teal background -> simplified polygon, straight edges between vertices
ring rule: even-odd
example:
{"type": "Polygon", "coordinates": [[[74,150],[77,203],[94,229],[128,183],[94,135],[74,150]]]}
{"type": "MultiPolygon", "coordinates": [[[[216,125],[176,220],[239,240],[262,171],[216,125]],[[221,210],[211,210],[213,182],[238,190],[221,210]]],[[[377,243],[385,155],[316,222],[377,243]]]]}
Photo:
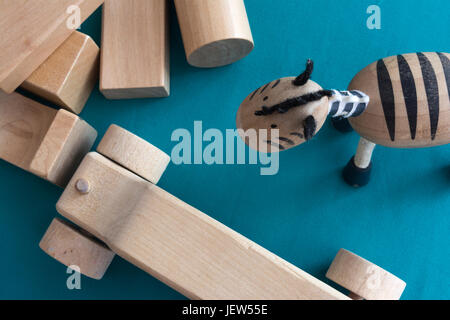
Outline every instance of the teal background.
{"type": "MultiPolygon", "coordinates": [[[[450,146],[413,150],[390,149],[378,146],[375,152],[373,176],[370,186],[354,190],[341,180],[341,170],[354,153],[358,140],[357,133],[339,134],[327,122],[318,135],[309,143],[280,154],[280,172],[274,176],[259,176],[259,165],[170,165],[159,184],[161,187],[318,278],[334,286],[324,275],[336,252],[342,247],[351,250],[383,267],[408,283],[402,299],[450,299],[449,209],[450,201],[450,146]]],[[[390,55],[420,51],[450,51],[448,38],[450,1],[446,0],[421,1],[329,0],[245,0],[256,47],[248,57],[230,66],[205,70],[190,67],[186,60],[173,6],[171,10],[171,97],[161,99],[107,101],[96,88],[81,116],[97,129],[100,138],[112,122],[122,126],[154,144],[169,154],[176,143],[170,141],[172,131],[177,128],[193,129],[194,120],[203,120],[203,128],[234,129],[236,112],[242,100],[260,85],[284,76],[294,76],[302,71],[307,58],[313,58],[317,66],[312,78],[326,88],[345,88],[356,73],[371,62],[390,55]],[[382,30],[368,30],[366,8],[372,4],[380,5],[382,14],[382,30]]],[[[55,205],[61,193],[60,188],[0,160],[0,252],[0,299],[181,299],[181,295],[117,256],[102,281],[82,277],[82,291],[66,289],[67,269],[40,250],[38,244],[53,217],[57,215],[55,205]]],[[[99,10],[83,24],[81,31],[91,35],[99,45],[101,32],[101,11],[99,10]]]]}

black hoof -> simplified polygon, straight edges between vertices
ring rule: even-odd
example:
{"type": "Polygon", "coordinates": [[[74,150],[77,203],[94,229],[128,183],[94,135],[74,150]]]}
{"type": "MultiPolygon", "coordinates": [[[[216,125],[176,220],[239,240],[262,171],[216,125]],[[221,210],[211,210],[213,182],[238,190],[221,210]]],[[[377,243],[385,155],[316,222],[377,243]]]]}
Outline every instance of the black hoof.
{"type": "Polygon", "coordinates": [[[352,132],[353,130],[347,118],[339,117],[334,117],[336,118],[331,118],[331,121],[335,129],[340,132],[345,133],[352,132]]]}
{"type": "Polygon", "coordinates": [[[360,168],[355,165],[354,161],[354,157],[352,157],[352,158],[346,166],[343,171],[343,177],[346,182],[350,185],[354,187],[360,187],[364,186],[368,184],[370,180],[371,171],[372,167],[372,161],[370,164],[367,168],[363,169],[360,168]]]}

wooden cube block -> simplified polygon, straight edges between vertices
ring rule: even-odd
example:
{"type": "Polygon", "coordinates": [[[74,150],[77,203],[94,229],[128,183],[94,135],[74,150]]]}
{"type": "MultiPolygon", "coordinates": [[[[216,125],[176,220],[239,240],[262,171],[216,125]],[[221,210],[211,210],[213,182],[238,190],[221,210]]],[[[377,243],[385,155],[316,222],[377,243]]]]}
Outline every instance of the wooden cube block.
{"type": "Polygon", "coordinates": [[[30,77],[22,84],[23,88],[60,106],[77,114],[81,112],[91,93],[98,79],[99,69],[99,54],[100,50],[93,40],[88,36],[79,32],[74,32],[38,69],[34,71],[30,77]]]}
{"type": "Polygon", "coordinates": [[[107,99],[119,99],[157,97],[165,97],[169,95],[169,72],[168,5],[166,0],[106,0],[103,10],[103,22],[101,60],[100,89],[107,99]]]}
{"type": "Polygon", "coordinates": [[[0,88],[7,93],[11,93],[25,81],[74,31],[72,21],[84,22],[105,0],[60,0],[56,1],[40,0],[10,0],[8,1],[0,1],[0,30],[4,31],[0,39],[0,88]],[[76,7],[80,10],[70,10],[76,7]]]}
{"type": "Polygon", "coordinates": [[[84,156],[91,148],[97,136],[97,131],[77,116],[65,110],[57,110],[44,106],[17,93],[7,94],[0,92],[0,158],[10,163],[35,174],[59,186],[63,187],[69,180],[84,156]]]}

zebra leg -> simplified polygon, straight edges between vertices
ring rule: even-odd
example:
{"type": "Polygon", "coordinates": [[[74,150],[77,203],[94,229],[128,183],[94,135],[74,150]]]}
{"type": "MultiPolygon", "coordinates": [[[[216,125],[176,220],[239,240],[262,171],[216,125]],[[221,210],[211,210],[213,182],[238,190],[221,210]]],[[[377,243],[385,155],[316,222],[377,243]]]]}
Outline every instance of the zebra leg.
{"type": "Polygon", "coordinates": [[[376,145],[362,137],[361,136],[356,154],[349,162],[343,171],[343,177],[346,182],[350,185],[356,187],[361,187],[366,185],[369,183],[372,166],[371,158],[372,158],[373,151],[376,145]]]}
{"type": "Polygon", "coordinates": [[[332,124],[336,130],[342,133],[346,133],[354,131],[350,124],[348,119],[343,117],[332,117],[331,120],[332,124]]]}

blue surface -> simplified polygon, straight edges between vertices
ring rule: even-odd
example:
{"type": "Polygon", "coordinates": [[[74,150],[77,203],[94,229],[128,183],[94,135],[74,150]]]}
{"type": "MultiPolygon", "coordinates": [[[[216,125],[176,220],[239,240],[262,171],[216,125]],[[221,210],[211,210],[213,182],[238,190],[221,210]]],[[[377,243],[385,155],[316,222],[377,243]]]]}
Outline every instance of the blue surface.
{"type": "MultiPolygon", "coordinates": [[[[347,248],[387,269],[408,283],[402,299],[450,299],[449,209],[450,203],[450,146],[413,150],[377,148],[374,155],[373,179],[368,187],[356,190],[346,185],[340,177],[341,170],[354,153],[358,139],[357,133],[343,135],[333,130],[329,121],[312,142],[280,154],[280,174],[273,176],[260,176],[258,165],[171,165],[158,185],[327,283],[324,273],[340,247],[347,248]]],[[[169,153],[176,143],[171,141],[172,131],[177,128],[192,129],[194,120],[203,120],[203,128],[235,129],[235,114],[242,100],[257,87],[279,77],[298,74],[304,67],[305,60],[311,56],[317,65],[312,78],[326,88],[345,88],[359,70],[379,58],[401,53],[421,51],[450,51],[448,39],[450,2],[446,0],[421,1],[403,0],[390,1],[360,0],[335,1],[331,0],[295,1],[245,0],[256,46],[248,57],[230,66],[207,70],[192,68],[186,62],[179,30],[172,7],[171,54],[171,94],[170,98],[122,101],[107,101],[96,88],[81,116],[97,129],[101,137],[111,122],[128,129],[169,153]],[[382,30],[368,30],[366,8],[373,4],[379,4],[382,15],[382,30]]],[[[61,193],[60,189],[1,160],[0,165],[0,231],[1,273],[0,298],[51,299],[178,299],[182,296],[117,256],[102,281],[82,277],[82,290],[67,290],[66,285],[66,269],[39,249],[38,243],[56,213],[55,205],[61,193]]],[[[101,14],[98,10],[82,27],[81,31],[90,35],[100,44],[101,14]]]]}

